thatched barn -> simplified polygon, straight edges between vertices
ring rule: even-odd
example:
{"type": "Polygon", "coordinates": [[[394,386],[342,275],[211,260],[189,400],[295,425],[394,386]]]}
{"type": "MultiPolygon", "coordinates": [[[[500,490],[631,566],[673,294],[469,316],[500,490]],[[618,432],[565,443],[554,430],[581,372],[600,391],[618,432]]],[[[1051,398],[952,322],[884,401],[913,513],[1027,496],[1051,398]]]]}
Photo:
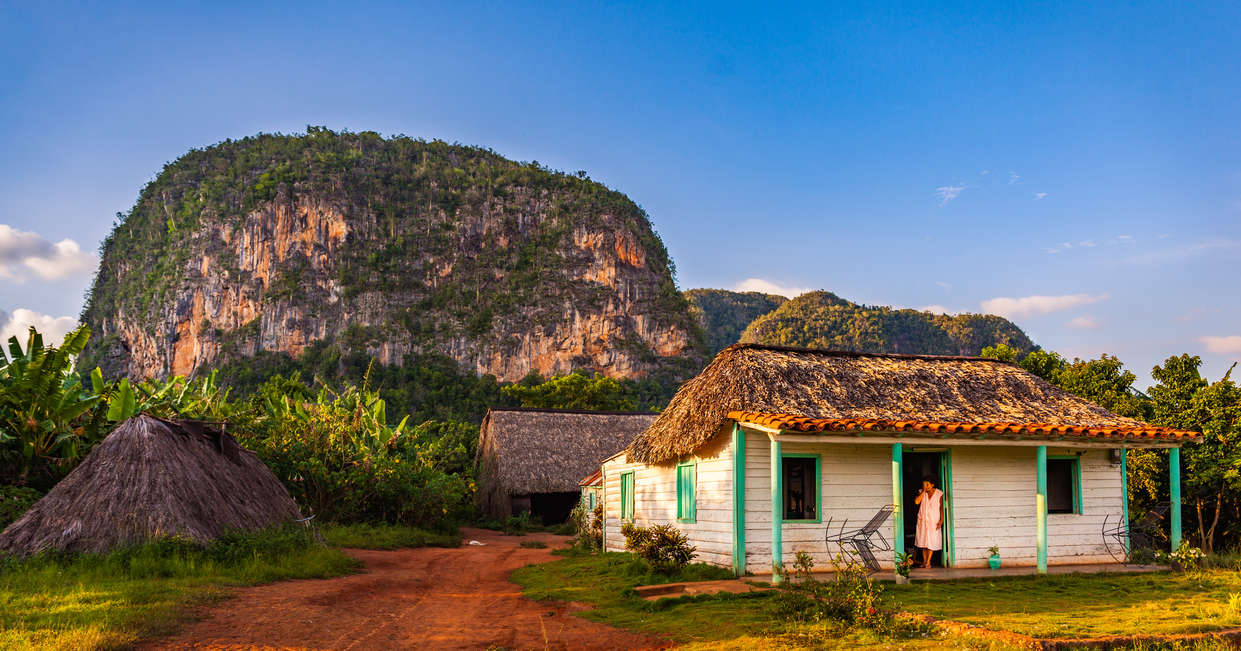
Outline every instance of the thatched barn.
{"type": "Polygon", "coordinates": [[[563,522],[580,499],[579,480],[597,469],[604,459],[623,449],[654,421],[656,414],[649,412],[612,412],[521,408],[498,408],[489,410],[482,422],[476,460],[478,472],[478,498],[481,511],[495,519],[525,512],[530,513],[548,524],[563,522]]]}
{"type": "Polygon", "coordinates": [[[297,506],[272,472],[251,452],[240,447],[232,436],[212,425],[193,421],[169,421],[141,414],[120,424],[65,478],[0,535],[0,551],[22,556],[49,550],[98,553],[167,536],[179,536],[206,543],[229,531],[255,530],[301,518],[297,506]]]}
{"type": "MultiPolygon", "coordinates": [[[[1126,449],[1169,448],[1173,505],[1179,505],[1179,446],[1200,439],[1196,433],[1155,427],[1117,415],[1055,387],[1015,365],[983,358],[869,354],[737,344],[722,351],[702,373],[685,384],[651,427],[602,465],[606,550],[623,550],[622,522],[671,523],[686,532],[702,560],[734,569],[735,573],[770,572],[779,580],[779,567],[800,551],[808,552],[822,568],[839,549],[826,537],[861,526],[890,504],[894,513],[878,532],[892,547],[880,555],[881,566],[892,568],[895,555],[912,548],[918,510],[913,504],[924,477],[932,477],[943,495],[942,551],[935,555],[936,564],[952,567],[986,566],[991,545],[999,546],[1004,565],[1030,565],[1044,572],[1047,564],[1112,562],[1102,525],[1127,522],[1126,449]]],[[[1180,508],[1170,511],[1173,543],[1180,542],[1180,508]]]]}

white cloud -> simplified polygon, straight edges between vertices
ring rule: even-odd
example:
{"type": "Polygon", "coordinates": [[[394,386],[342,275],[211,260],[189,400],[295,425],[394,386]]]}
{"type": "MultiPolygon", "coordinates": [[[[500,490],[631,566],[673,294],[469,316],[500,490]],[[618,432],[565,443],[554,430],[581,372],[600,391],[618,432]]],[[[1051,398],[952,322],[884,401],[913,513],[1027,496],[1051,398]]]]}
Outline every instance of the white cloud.
{"type": "Polygon", "coordinates": [[[944,281],[934,281],[936,285],[946,290],[950,290],[952,288],[952,284],[944,281]]]}
{"type": "Polygon", "coordinates": [[[813,291],[810,288],[779,285],[770,281],[758,278],[749,278],[742,281],[733,287],[733,291],[744,292],[758,292],[783,296],[789,298],[794,298],[808,292],[813,291]]]}
{"type": "Polygon", "coordinates": [[[1072,319],[1066,323],[1067,327],[1075,329],[1096,329],[1100,326],[1099,322],[1092,317],[1083,315],[1072,319]]]}
{"type": "Polygon", "coordinates": [[[1036,200],[1041,200],[1048,196],[1048,192],[1036,192],[1034,195],[1036,200]]]}
{"type": "Polygon", "coordinates": [[[7,352],[7,343],[10,337],[16,336],[24,349],[26,345],[29,326],[34,326],[42,336],[45,345],[60,345],[65,335],[76,327],[78,323],[77,318],[68,316],[54,317],[23,308],[18,308],[10,315],[0,310],[0,343],[7,352]]]}
{"type": "Polygon", "coordinates": [[[942,186],[936,189],[934,193],[939,202],[939,206],[943,206],[960,195],[966,188],[964,184],[958,184],[956,185],[942,186]]]}
{"type": "Polygon", "coordinates": [[[1235,335],[1231,336],[1202,336],[1197,339],[1204,344],[1208,352],[1226,354],[1241,354],[1241,335],[1235,335]]]}
{"type": "Polygon", "coordinates": [[[1108,294],[1092,294],[1081,293],[1053,296],[1036,295],[1017,298],[1005,297],[998,297],[982,301],[981,305],[982,311],[1011,319],[1052,313],[1099,302],[1108,299],[1108,294]]]}
{"type": "Polygon", "coordinates": [[[986,175],[990,174],[990,170],[989,169],[985,169],[979,172],[980,175],[986,175]]]}
{"type": "Polygon", "coordinates": [[[933,304],[916,308],[918,311],[929,312],[937,314],[955,314],[958,312],[940,304],[933,304]]]}
{"type": "Polygon", "coordinates": [[[1014,172],[1010,170],[1008,184],[1010,185],[1018,183],[1022,177],[1014,172]]]}
{"type": "Polygon", "coordinates": [[[65,239],[55,243],[34,232],[19,230],[5,224],[0,224],[0,278],[22,282],[26,280],[23,271],[29,271],[46,280],[57,280],[71,276],[93,272],[98,262],[95,253],[83,252],[78,243],[71,239],[65,239]]]}

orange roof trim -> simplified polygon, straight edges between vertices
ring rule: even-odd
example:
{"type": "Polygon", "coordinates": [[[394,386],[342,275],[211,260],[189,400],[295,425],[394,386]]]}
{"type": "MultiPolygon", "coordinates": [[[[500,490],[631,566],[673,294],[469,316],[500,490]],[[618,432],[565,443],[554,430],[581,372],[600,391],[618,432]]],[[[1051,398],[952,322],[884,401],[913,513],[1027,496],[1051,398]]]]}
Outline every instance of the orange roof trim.
{"type": "Polygon", "coordinates": [[[601,484],[602,477],[601,468],[580,481],[578,486],[589,486],[597,484],[601,484]]]}
{"type": "Polygon", "coordinates": [[[1122,427],[1116,426],[1097,427],[1040,423],[952,422],[935,422],[912,420],[868,419],[859,418],[845,419],[813,418],[789,414],[742,411],[732,411],[726,417],[741,423],[754,424],[776,429],[803,432],[910,432],[953,435],[984,434],[1042,437],[1073,437],[1085,439],[1134,439],[1180,441],[1197,441],[1201,435],[1196,432],[1163,427],[1147,426],[1122,427]]]}

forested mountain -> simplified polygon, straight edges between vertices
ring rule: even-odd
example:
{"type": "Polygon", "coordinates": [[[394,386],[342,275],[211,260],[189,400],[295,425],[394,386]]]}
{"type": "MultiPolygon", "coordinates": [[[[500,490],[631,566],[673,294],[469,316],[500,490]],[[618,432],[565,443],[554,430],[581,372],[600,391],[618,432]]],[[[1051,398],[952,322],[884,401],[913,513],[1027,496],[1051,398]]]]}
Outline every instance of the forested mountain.
{"type": "Polygon", "coordinates": [[[741,342],[872,352],[920,354],[978,355],[984,347],[1003,344],[1022,352],[1033,350],[1036,346],[1019,327],[1002,317],[979,314],[944,315],[914,310],[856,304],[826,291],[814,291],[785,302],[771,312],[759,317],[747,326],[740,338],[741,342]]]}
{"type": "Polygon", "coordinates": [[[716,289],[696,289],[683,292],[690,302],[694,315],[703,329],[708,351],[712,356],[727,346],[737,343],[744,329],[757,318],[772,311],[788,300],[782,296],[757,292],[738,292],[716,289]]]}
{"type": "Polygon", "coordinates": [[[611,377],[655,379],[669,386],[697,371],[704,361],[700,330],[673,279],[674,266],[643,210],[624,195],[589,179],[584,171],[571,175],[505,159],[490,150],[372,133],[340,133],[313,127],[304,135],[259,135],[190,152],[165,167],[103,243],[101,265],[82,318],[96,333],[80,364],[102,366],[106,374],[138,377],[195,374],[224,365],[235,375],[268,370],[319,372],[350,367],[360,376],[371,357],[387,369],[430,358],[455,362],[442,373],[469,379],[485,374],[513,382],[533,372],[548,376],[584,369],[611,377]]]}

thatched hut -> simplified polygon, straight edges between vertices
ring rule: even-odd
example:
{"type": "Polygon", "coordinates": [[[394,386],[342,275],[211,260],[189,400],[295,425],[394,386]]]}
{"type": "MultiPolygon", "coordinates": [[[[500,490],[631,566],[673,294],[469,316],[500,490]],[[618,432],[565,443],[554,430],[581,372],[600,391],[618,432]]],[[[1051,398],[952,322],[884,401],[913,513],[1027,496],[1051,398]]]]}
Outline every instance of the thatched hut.
{"type": "MultiPolygon", "coordinates": [[[[959,567],[987,565],[989,546],[1000,546],[1005,565],[1094,563],[1113,560],[1100,531],[1129,517],[1124,480],[1127,448],[1169,448],[1174,490],[1172,501],[1179,504],[1179,447],[1199,439],[1196,433],[1144,425],[1070,394],[1012,364],[983,358],[856,353],[736,344],[722,351],[702,373],[685,384],[655,422],[625,451],[607,460],[602,466],[606,549],[622,549],[621,522],[673,523],[685,531],[704,561],[732,567],[737,573],[771,571],[800,550],[825,566],[839,549],[825,541],[845,521],[859,527],[888,504],[895,513],[880,532],[895,548],[880,561],[892,568],[894,555],[912,547],[918,513],[912,505],[924,477],[931,476],[943,494],[942,550],[935,555],[938,565],[959,567]]],[[[1179,508],[1171,509],[1174,540],[1179,536],[1179,508]]]]}
{"type": "Polygon", "coordinates": [[[182,536],[205,544],[227,531],[255,530],[301,518],[297,506],[271,471],[251,452],[240,447],[230,435],[212,425],[193,421],[169,421],[141,414],[120,424],[65,478],[0,535],[0,551],[22,556],[49,550],[96,553],[167,536],[182,536]]]}
{"type": "Polygon", "coordinates": [[[516,408],[497,408],[488,411],[481,426],[477,457],[479,506],[484,513],[497,519],[527,511],[547,524],[563,522],[581,498],[579,480],[597,469],[603,460],[628,446],[636,436],[654,421],[656,414],[648,412],[617,412],[516,408]]]}

